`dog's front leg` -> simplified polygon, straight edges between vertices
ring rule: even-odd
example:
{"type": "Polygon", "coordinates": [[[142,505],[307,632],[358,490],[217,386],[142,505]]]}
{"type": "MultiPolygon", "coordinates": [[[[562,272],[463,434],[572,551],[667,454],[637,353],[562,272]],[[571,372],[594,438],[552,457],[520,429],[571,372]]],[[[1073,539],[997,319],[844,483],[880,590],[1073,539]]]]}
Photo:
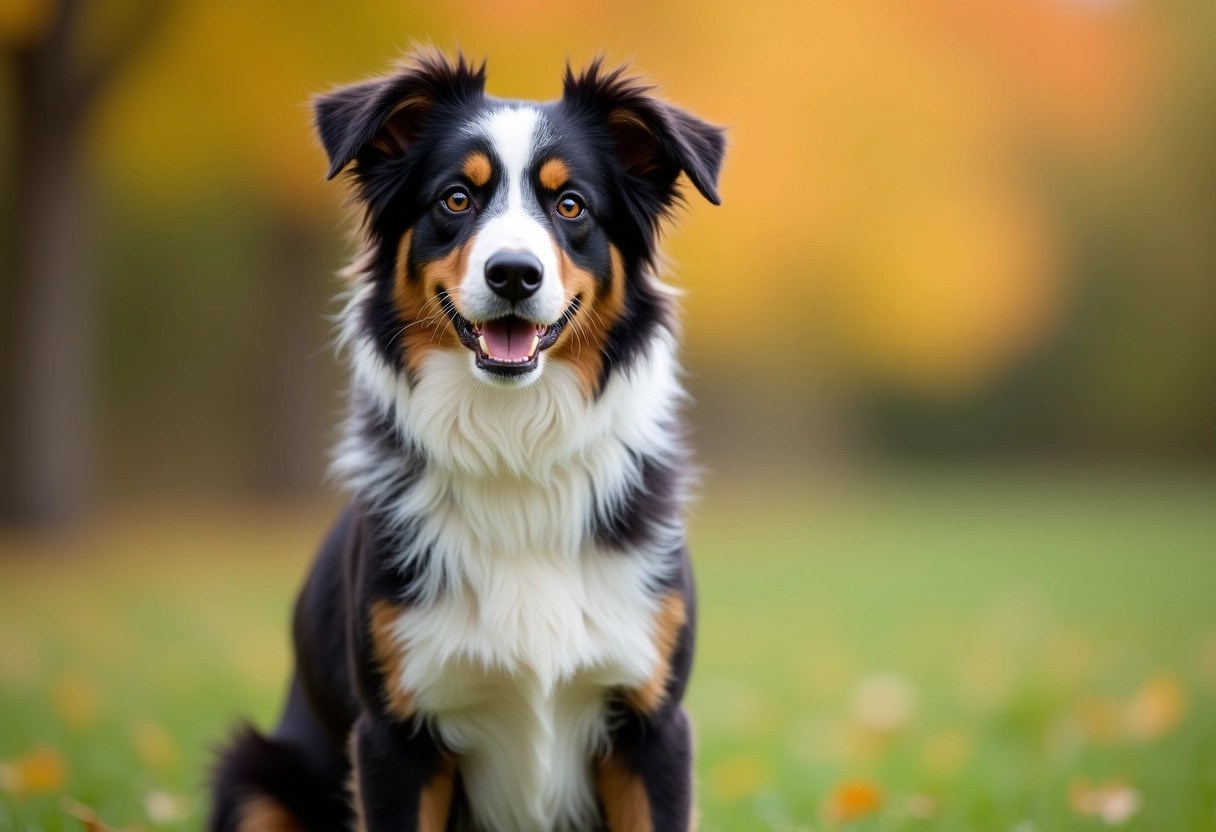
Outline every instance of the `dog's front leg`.
{"type": "Polygon", "coordinates": [[[351,739],[352,789],[359,832],[445,832],[451,808],[456,770],[454,757],[439,746],[426,727],[411,720],[404,722],[365,713],[355,723],[351,739]]]}
{"type": "Polygon", "coordinates": [[[630,713],[615,735],[612,754],[597,763],[596,779],[605,821],[610,832],[689,832],[694,826],[692,729],[688,716],[682,707],[672,707],[655,720],[630,713]]]}

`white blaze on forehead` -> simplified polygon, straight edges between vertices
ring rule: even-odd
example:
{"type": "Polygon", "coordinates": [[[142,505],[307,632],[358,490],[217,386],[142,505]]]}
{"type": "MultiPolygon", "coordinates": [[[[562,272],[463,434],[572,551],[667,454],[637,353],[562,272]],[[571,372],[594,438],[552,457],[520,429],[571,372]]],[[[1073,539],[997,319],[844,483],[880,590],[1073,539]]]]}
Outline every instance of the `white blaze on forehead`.
{"type": "Polygon", "coordinates": [[[526,173],[542,128],[539,111],[526,107],[517,107],[496,111],[482,121],[483,128],[503,166],[508,199],[507,212],[524,211],[523,196],[526,173]]]}
{"type": "Polygon", "coordinates": [[[501,189],[486,207],[487,217],[472,246],[462,287],[465,313],[475,321],[498,317],[512,312],[540,323],[551,323],[557,320],[568,305],[560,278],[555,244],[544,222],[542,208],[530,199],[531,190],[528,175],[537,147],[544,142],[548,129],[539,111],[530,107],[508,107],[491,112],[474,123],[470,129],[488,140],[501,170],[501,189]],[[541,287],[533,296],[512,310],[507,302],[492,292],[485,281],[485,263],[492,255],[503,250],[526,251],[535,255],[542,263],[543,275],[541,287]]]}

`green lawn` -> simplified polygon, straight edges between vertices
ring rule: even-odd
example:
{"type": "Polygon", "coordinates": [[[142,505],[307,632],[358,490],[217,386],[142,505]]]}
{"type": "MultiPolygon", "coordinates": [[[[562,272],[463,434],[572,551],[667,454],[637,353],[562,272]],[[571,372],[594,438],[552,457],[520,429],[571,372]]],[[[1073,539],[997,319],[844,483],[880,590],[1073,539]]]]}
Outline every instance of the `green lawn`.
{"type": "MultiPolygon", "coordinates": [[[[841,483],[711,486],[692,523],[701,599],[698,664],[688,702],[698,725],[702,830],[896,829],[1017,830],[1099,829],[1103,808],[1127,830],[1216,829],[1216,479],[1191,475],[1063,475],[935,472],[859,477],[841,483]]],[[[0,537],[0,830],[82,829],[62,811],[61,796],[69,795],[115,827],[195,829],[204,810],[201,788],[211,746],[240,715],[267,726],[275,716],[288,668],[286,619],[291,600],[328,511],[230,511],[215,505],[109,514],[84,534],[64,540],[0,537]]]]}

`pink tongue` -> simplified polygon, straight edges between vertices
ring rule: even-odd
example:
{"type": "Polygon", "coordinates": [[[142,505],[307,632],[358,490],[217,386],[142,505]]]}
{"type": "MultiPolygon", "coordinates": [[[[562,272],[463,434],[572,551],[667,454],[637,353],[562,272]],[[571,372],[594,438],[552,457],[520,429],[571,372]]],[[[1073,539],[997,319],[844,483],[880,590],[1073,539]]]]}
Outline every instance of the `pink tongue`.
{"type": "Polygon", "coordinates": [[[505,360],[520,360],[528,358],[533,340],[536,335],[536,325],[514,318],[508,317],[487,322],[482,325],[481,334],[485,339],[492,357],[505,360]]]}

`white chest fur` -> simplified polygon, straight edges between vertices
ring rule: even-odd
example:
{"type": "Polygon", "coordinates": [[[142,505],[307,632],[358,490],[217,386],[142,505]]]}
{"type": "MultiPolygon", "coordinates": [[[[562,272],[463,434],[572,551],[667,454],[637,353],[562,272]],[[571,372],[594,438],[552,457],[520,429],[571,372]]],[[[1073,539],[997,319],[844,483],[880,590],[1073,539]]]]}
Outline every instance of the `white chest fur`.
{"type": "MultiPolygon", "coordinates": [[[[354,351],[357,379],[395,416],[403,436],[425,452],[426,469],[391,505],[413,531],[411,549],[400,554],[402,565],[427,553],[423,601],[407,606],[392,626],[392,638],[403,659],[396,682],[457,755],[473,817],[484,828],[538,832],[587,826],[596,806],[590,775],[591,757],[606,741],[605,691],[613,686],[636,687],[651,677],[660,659],[654,638],[659,602],[648,589],[659,578],[680,529],[673,527],[643,550],[603,551],[588,539],[594,516],[610,513],[627,490],[640,484],[640,455],[663,456],[673,451],[670,421],[681,395],[670,338],[657,337],[646,357],[629,370],[615,374],[597,400],[587,400],[572,369],[555,363],[526,391],[492,389],[471,377],[468,355],[439,350],[427,358],[412,388],[358,344],[354,351]]],[[[357,441],[344,447],[336,468],[356,489],[369,493],[397,482],[392,461],[372,459],[357,441]]]]}
{"type": "Polygon", "coordinates": [[[596,807],[590,780],[590,759],[605,743],[605,691],[614,686],[636,687],[649,678],[659,657],[652,637],[656,603],[645,587],[649,575],[644,561],[614,552],[586,551],[581,557],[543,556],[477,558],[477,577],[435,603],[403,613],[393,629],[405,656],[399,683],[411,693],[418,712],[431,720],[440,737],[457,755],[473,815],[488,828],[507,830],[551,830],[584,826],[596,807]]]}

